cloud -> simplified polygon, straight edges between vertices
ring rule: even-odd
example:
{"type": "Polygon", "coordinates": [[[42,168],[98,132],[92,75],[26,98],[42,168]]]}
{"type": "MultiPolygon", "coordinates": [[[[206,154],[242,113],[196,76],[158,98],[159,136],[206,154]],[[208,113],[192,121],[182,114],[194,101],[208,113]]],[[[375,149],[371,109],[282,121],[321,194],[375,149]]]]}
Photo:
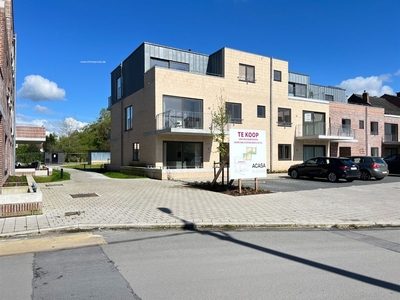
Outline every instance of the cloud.
{"type": "Polygon", "coordinates": [[[81,130],[84,126],[90,123],[81,122],[72,118],[65,118],[62,122],[58,119],[32,119],[23,114],[17,113],[16,116],[16,126],[44,126],[46,129],[46,136],[50,133],[55,133],[60,137],[62,134],[61,124],[66,123],[73,130],[81,130]]]}
{"type": "Polygon", "coordinates": [[[29,105],[27,104],[17,104],[17,108],[22,109],[29,108],[29,105]]]}
{"type": "Polygon", "coordinates": [[[35,102],[42,101],[63,100],[66,94],[65,90],[58,87],[56,83],[49,80],[39,75],[30,75],[25,77],[22,87],[17,93],[18,98],[27,99],[35,102]]]}
{"type": "Polygon", "coordinates": [[[51,114],[54,112],[48,108],[44,106],[38,105],[37,104],[34,108],[34,111],[44,114],[51,114]]]}
{"type": "Polygon", "coordinates": [[[64,121],[59,122],[59,135],[62,136],[69,136],[72,132],[77,131],[79,131],[85,126],[89,123],[81,122],[71,117],[68,117],[63,120],[64,121]]]}
{"type": "Polygon", "coordinates": [[[398,71],[393,74],[396,76],[400,76],[400,68],[398,71]]]}
{"type": "Polygon", "coordinates": [[[338,87],[345,89],[348,96],[352,95],[353,93],[362,94],[365,90],[372,96],[377,96],[379,97],[384,94],[391,94],[391,95],[395,94],[393,88],[387,85],[384,85],[384,82],[391,82],[391,75],[385,74],[385,75],[365,77],[365,78],[360,76],[352,79],[348,79],[339,83],[338,87]]]}

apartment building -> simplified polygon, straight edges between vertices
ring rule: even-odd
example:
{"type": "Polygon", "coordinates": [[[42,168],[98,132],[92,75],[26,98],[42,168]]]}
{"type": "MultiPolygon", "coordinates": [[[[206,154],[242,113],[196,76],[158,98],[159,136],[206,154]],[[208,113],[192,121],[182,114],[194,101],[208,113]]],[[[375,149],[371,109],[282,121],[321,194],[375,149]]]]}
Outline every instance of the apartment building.
{"type": "Polygon", "coordinates": [[[14,173],[15,159],[15,86],[15,78],[16,72],[15,68],[16,42],[14,31],[13,13],[12,0],[0,0],[0,87],[0,194],[2,186],[9,176],[14,173]]]}
{"type": "Polygon", "coordinates": [[[228,48],[223,48],[209,55],[144,42],[118,66],[111,73],[111,93],[108,106],[111,112],[111,131],[110,135],[111,153],[110,169],[133,173],[145,174],[150,177],[162,179],[173,178],[195,178],[212,177],[214,162],[220,161],[217,145],[213,140],[211,131],[215,129],[211,114],[223,103],[230,118],[227,130],[229,136],[229,129],[265,130],[267,139],[267,166],[270,171],[278,171],[287,170],[290,165],[317,155],[331,155],[330,151],[338,145],[356,143],[355,131],[344,130],[340,119],[330,119],[330,103],[347,104],[345,90],[335,87],[312,84],[308,75],[289,72],[289,63],[283,60],[228,48]]]}

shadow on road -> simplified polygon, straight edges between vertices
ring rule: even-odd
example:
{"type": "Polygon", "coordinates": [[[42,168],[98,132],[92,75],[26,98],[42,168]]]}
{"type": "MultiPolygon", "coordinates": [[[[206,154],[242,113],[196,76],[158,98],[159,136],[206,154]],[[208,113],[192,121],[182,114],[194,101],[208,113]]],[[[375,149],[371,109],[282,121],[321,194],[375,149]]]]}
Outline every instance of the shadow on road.
{"type": "Polygon", "coordinates": [[[216,238],[220,240],[233,243],[282,258],[286,259],[306,265],[312,267],[329,272],[372,285],[387,289],[398,292],[400,292],[400,285],[359,274],[313,261],[267,248],[233,238],[227,232],[215,232],[207,230],[198,230],[195,223],[189,222],[174,215],[172,211],[168,208],[162,207],[158,207],[159,210],[180,221],[183,222],[182,229],[191,231],[203,235],[208,235],[216,238]]]}

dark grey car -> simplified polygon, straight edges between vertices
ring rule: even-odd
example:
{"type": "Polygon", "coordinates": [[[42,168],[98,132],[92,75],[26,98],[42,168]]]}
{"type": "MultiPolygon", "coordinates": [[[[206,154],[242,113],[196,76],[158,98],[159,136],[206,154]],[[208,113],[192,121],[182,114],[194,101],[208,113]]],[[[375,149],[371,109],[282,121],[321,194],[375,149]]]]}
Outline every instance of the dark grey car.
{"type": "Polygon", "coordinates": [[[360,179],[365,180],[369,180],[374,177],[376,180],[381,180],[387,176],[389,172],[387,165],[383,158],[379,157],[369,156],[349,156],[349,158],[355,163],[359,165],[361,174],[360,179]]]}

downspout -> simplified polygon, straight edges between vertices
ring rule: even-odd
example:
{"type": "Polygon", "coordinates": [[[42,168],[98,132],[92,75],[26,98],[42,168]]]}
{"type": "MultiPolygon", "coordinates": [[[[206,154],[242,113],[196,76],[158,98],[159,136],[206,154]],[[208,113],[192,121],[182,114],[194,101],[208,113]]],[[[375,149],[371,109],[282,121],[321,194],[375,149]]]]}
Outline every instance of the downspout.
{"type": "Polygon", "coordinates": [[[14,160],[11,165],[12,171],[11,169],[11,174],[15,174],[16,153],[16,104],[17,94],[16,96],[16,91],[17,69],[17,57],[16,59],[17,53],[17,36],[18,35],[14,34],[14,67],[13,96],[14,96],[13,111],[12,129],[13,135],[13,146],[14,156],[13,158],[14,160]]]}
{"type": "Polygon", "coordinates": [[[271,172],[273,169],[273,120],[272,116],[273,108],[273,69],[272,62],[273,64],[273,59],[274,58],[270,57],[270,160],[270,166],[269,168],[271,172]]]}

